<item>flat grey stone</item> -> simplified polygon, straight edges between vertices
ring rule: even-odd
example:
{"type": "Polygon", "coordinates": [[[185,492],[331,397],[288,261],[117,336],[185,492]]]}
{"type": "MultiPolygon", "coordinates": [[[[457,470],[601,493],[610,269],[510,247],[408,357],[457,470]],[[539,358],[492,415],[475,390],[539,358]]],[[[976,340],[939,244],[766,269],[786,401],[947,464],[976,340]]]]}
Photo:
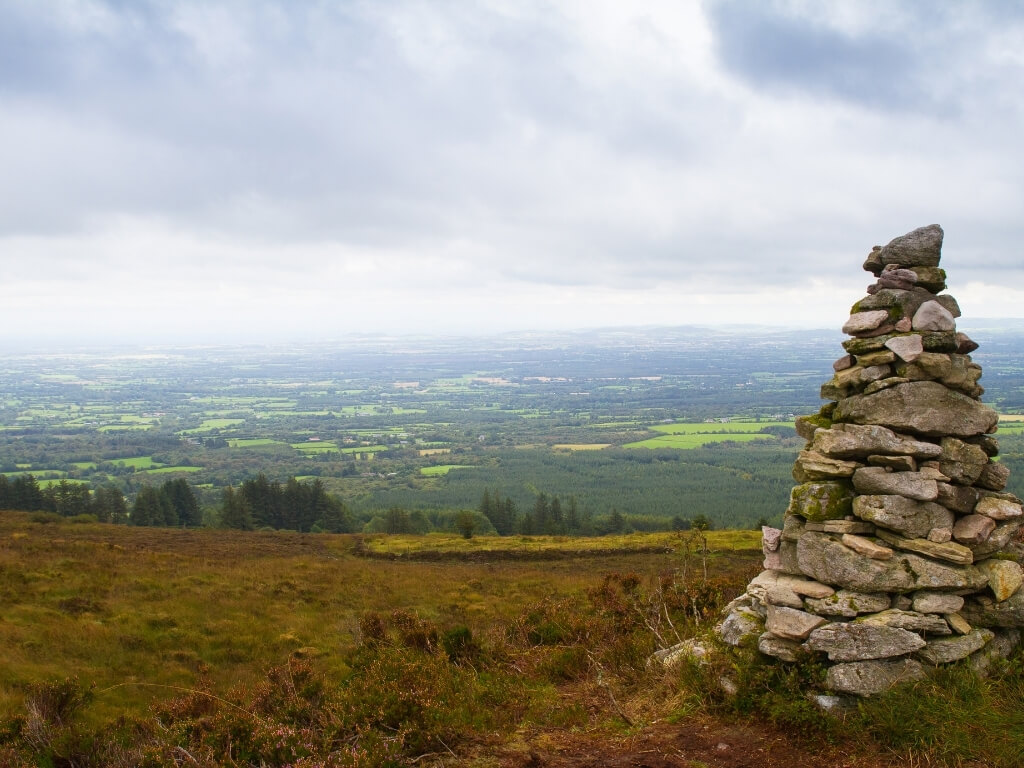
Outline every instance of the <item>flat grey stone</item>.
{"type": "Polygon", "coordinates": [[[873,535],[875,528],[871,523],[859,520],[851,520],[843,519],[841,520],[827,520],[820,524],[820,530],[829,533],[863,535],[873,535]]]}
{"type": "Polygon", "coordinates": [[[927,673],[924,667],[916,660],[905,658],[896,660],[877,660],[853,662],[837,664],[828,669],[825,686],[834,691],[865,697],[885,692],[896,685],[924,679],[927,673]]]}
{"type": "Polygon", "coordinates": [[[987,585],[987,578],[972,566],[947,565],[918,555],[900,552],[887,561],[872,560],[859,554],[824,533],[804,532],[797,544],[797,558],[802,572],[820,582],[853,591],[867,593],[890,592],[908,592],[921,589],[938,590],[980,590],[987,585]]]}
{"type": "Polygon", "coordinates": [[[943,543],[938,543],[921,538],[907,538],[889,532],[883,529],[878,529],[875,534],[885,542],[899,549],[952,563],[958,565],[971,565],[974,560],[973,552],[967,547],[953,542],[943,543]]]}
{"type": "Polygon", "coordinates": [[[901,656],[925,647],[925,642],[918,634],[903,629],[877,624],[870,624],[862,622],[853,622],[845,623],[837,622],[824,625],[813,630],[804,645],[810,650],[826,653],[831,661],[858,661],[901,656]]]}
{"type": "Polygon", "coordinates": [[[932,381],[910,381],[867,395],[855,395],[839,401],[834,412],[834,420],[865,424],[879,424],[897,431],[908,431],[931,437],[954,436],[963,438],[995,431],[998,415],[989,407],[972,398],[932,381]]]}
{"type": "Polygon", "coordinates": [[[892,597],[892,603],[891,607],[897,610],[912,610],[912,600],[904,594],[894,594],[892,597]]]}
{"type": "Polygon", "coordinates": [[[912,594],[913,610],[922,613],[942,614],[959,612],[964,604],[964,597],[954,594],[923,591],[912,594]]]}
{"type": "Polygon", "coordinates": [[[964,635],[929,640],[923,649],[918,650],[918,656],[927,663],[935,665],[954,662],[964,658],[979,650],[995,636],[989,629],[976,629],[964,635]]]}
{"type": "Polygon", "coordinates": [[[820,480],[830,480],[836,478],[847,478],[853,475],[854,471],[862,465],[856,462],[832,458],[817,452],[808,450],[804,450],[799,453],[793,472],[794,477],[800,482],[820,480]]]}
{"type": "Polygon", "coordinates": [[[876,624],[903,629],[914,632],[941,635],[951,635],[951,629],[945,620],[938,616],[918,612],[895,609],[888,609],[878,613],[861,617],[858,621],[871,624],[876,624]]]}
{"type": "Polygon", "coordinates": [[[1005,465],[999,462],[990,462],[986,464],[977,480],[977,485],[983,488],[996,491],[1002,491],[1006,486],[1010,472],[1009,468],[1005,465]]]}
{"type": "Polygon", "coordinates": [[[889,313],[885,310],[871,310],[851,315],[842,328],[843,333],[851,335],[866,331],[874,330],[889,320],[889,313]]]}
{"type": "Polygon", "coordinates": [[[685,661],[691,661],[699,663],[705,660],[709,653],[708,647],[696,638],[691,638],[668,648],[656,651],[648,660],[648,665],[657,663],[667,668],[675,667],[685,661]]]}
{"type": "Polygon", "coordinates": [[[842,589],[831,596],[824,598],[809,598],[804,602],[807,610],[814,613],[830,616],[855,617],[860,614],[874,613],[888,609],[890,605],[890,597],[884,593],[869,594],[842,589]]]}
{"type": "Polygon", "coordinates": [[[767,631],[780,638],[797,641],[806,639],[812,630],[825,623],[825,618],[789,607],[769,605],[765,627],[767,631]]]}
{"type": "Polygon", "coordinates": [[[931,459],[940,457],[942,450],[939,445],[901,435],[883,426],[875,425],[843,424],[834,424],[828,429],[820,429],[814,433],[812,446],[814,451],[831,457],[845,459],[861,459],[873,454],[889,454],[910,456],[921,459],[931,459]]]}
{"type": "Polygon", "coordinates": [[[794,514],[787,513],[784,518],[782,536],[782,540],[796,543],[806,524],[804,518],[794,514]]]}
{"type": "Polygon", "coordinates": [[[995,661],[1008,659],[1021,642],[1021,634],[1019,630],[1013,629],[996,629],[993,638],[985,646],[970,657],[971,667],[981,676],[987,675],[995,661]]]}
{"type": "Polygon", "coordinates": [[[926,478],[919,472],[890,472],[881,467],[863,467],[853,472],[853,486],[858,493],[868,495],[897,495],[920,501],[934,501],[938,495],[937,483],[934,479],[926,478]]]}
{"type": "Polygon", "coordinates": [[[841,519],[852,513],[853,492],[848,483],[836,482],[809,482],[794,486],[790,493],[790,502],[786,512],[787,516],[797,515],[808,521],[817,522],[833,519],[841,519]]]}
{"type": "MultiPolygon", "coordinates": [[[[855,497],[853,503],[853,511],[856,516],[862,519],[913,538],[924,537],[934,528],[951,528],[954,523],[954,514],[946,508],[934,502],[917,502],[903,495],[863,495],[855,497]]],[[[889,473],[895,475],[912,473],[889,473]]]]}
{"type": "Polygon", "coordinates": [[[971,625],[958,613],[946,613],[942,615],[950,627],[956,634],[963,635],[969,634],[973,629],[971,625]]]}
{"type": "Polygon", "coordinates": [[[875,466],[888,468],[894,471],[909,472],[917,471],[918,468],[916,460],[911,456],[898,456],[873,454],[867,457],[867,461],[870,466],[875,466]]]}
{"type": "Polygon", "coordinates": [[[768,526],[762,526],[762,548],[765,553],[778,550],[782,535],[782,530],[768,526]]]}
{"type": "Polygon", "coordinates": [[[926,537],[928,541],[936,543],[949,543],[952,539],[952,528],[943,527],[941,528],[934,528],[929,531],[926,537]]]}
{"type": "Polygon", "coordinates": [[[1011,542],[1023,523],[1021,518],[1017,518],[997,523],[995,530],[989,535],[988,539],[980,543],[968,545],[974,554],[976,561],[986,558],[1006,548],[1011,542]]]}
{"type": "Polygon", "coordinates": [[[944,437],[941,442],[942,451],[939,470],[953,482],[962,485],[971,485],[977,481],[985,467],[989,462],[988,457],[981,448],[954,437],[944,437]]]}

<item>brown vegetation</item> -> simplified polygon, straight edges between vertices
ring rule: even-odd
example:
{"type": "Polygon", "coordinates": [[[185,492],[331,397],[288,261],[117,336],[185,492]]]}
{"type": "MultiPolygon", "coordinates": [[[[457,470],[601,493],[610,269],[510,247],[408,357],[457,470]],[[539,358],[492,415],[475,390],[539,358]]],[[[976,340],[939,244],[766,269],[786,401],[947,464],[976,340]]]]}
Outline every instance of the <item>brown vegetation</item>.
{"type": "MultiPolygon", "coordinates": [[[[648,663],[651,652],[704,629],[758,566],[757,550],[724,551],[712,538],[710,551],[678,537],[673,553],[647,552],[643,537],[628,537],[615,548],[633,550],[594,558],[566,557],[564,541],[545,560],[369,560],[353,555],[351,536],[128,528],[84,523],[40,524],[19,513],[0,513],[0,764],[80,766],[192,765],[397,766],[721,766],[874,766],[902,764],[891,752],[832,723],[802,700],[800,684],[755,663],[740,681],[746,686],[735,700],[724,699],[711,676],[687,665],[670,671],[648,663]]],[[[939,764],[942,749],[909,747],[886,735],[883,716],[872,721],[879,737],[915,754],[916,765],[939,764]]],[[[522,541],[523,548],[551,546],[551,540],[522,541]]],[[[998,729],[1014,728],[1011,712],[998,729]]]]}

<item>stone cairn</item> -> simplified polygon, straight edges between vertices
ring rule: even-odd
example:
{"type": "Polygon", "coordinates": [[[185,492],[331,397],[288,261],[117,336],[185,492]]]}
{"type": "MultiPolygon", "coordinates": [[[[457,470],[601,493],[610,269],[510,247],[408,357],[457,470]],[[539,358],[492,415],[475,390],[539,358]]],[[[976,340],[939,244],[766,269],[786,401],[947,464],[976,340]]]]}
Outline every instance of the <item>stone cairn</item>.
{"type": "Polygon", "coordinates": [[[932,224],[873,249],[863,267],[877,278],[843,327],[845,355],[834,363],[835,376],[820,389],[827,403],[817,415],[797,419],[797,433],[808,441],[792,469],[795,481],[782,529],[763,528],[764,570],[748,584],[747,592],[728,606],[716,632],[730,646],[755,646],[761,653],[790,664],[813,658],[827,665],[826,687],[835,693],[868,696],[925,676],[929,668],[968,658],[982,674],[994,658],[1008,656],[1019,642],[1024,621],[1024,588],[1013,542],[1023,520],[1021,499],[1005,491],[1009,470],[997,460],[997,413],[979,401],[981,368],[968,355],[978,346],[954,326],[960,307],[945,291],[945,271],[938,267],[944,230],[932,224]]]}

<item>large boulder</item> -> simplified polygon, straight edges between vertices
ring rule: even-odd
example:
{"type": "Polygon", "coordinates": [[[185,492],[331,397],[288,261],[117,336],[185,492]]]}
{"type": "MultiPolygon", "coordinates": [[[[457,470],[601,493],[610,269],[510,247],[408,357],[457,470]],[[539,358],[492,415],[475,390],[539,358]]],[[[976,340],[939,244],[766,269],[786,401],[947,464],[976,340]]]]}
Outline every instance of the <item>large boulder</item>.
{"type": "Polygon", "coordinates": [[[919,228],[892,240],[878,251],[872,253],[877,255],[877,262],[871,261],[880,265],[878,275],[886,265],[897,265],[904,268],[927,267],[938,267],[940,260],[944,233],[940,225],[934,224],[919,228]]]}
{"type": "Polygon", "coordinates": [[[834,420],[861,424],[878,424],[900,431],[910,431],[924,436],[939,437],[950,435],[962,438],[994,431],[999,418],[994,410],[972,398],[932,381],[911,381],[865,395],[855,395],[839,401],[834,412],[834,420]]]}

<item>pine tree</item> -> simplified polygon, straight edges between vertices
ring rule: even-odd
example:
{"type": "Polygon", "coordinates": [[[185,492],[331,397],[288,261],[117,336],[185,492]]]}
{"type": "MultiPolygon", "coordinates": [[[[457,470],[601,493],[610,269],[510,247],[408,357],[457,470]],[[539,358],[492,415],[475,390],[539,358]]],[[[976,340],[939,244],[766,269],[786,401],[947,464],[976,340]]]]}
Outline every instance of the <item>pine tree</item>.
{"type": "Polygon", "coordinates": [[[568,534],[575,535],[580,532],[580,521],[576,497],[573,495],[570,496],[566,515],[566,527],[568,534]]]}
{"type": "Polygon", "coordinates": [[[471,539],[477,527],[477,522],[472,511],[468,510],[461,510],[456,514],[455,521],[455,527],[462,537],[466,539],[471,539]]]}
{"type": "Polygon", "coordinates": [[[133,505],[129,523],[136,526],[162,526],[167,525],[168,516],[174,516],[173,510],[168,499],[160,493],[158,489],[149,485],[143,485],[139,490],[133,505]]]}
{"type": "Polygon", "coordinates": [[[93,503],[93,509],[99,521],[117,524],[124,524],[128,521],[127,506],[124,496],[120,490],[112,485],[105,485],[95,491],[93,503]]]}
{"type": "Polygon", "coordinates": [[[244,530],[252,530],[253,526],[252,516],[247,501],[241,493],[235,491],[231,486],[226,486],[223,493],[221,511],[221,527],[244,530]]]}
{"type": "Polygon", "coordinates": [[[533,510],[533,526],[537,534],[541,535],[549,532],[550,518],[550,507],[546,493],[541,492],[536,499],[533,510]]]}
{"type": "Polygon", "coordinates": [[[411,532],[411,523],[409,513],[405,510],[398,507],[392,507],[385,513],[385,532],[389,534],[406,534],[411,532]]]}
{"type": "Polygon", "coordinates": [[[565,526],[561,504],[559,497],[555,496],[551,502],[549,520],[547,533],[555,535],[560,535],[565,533],[565,526]]]}
{"type": "Polygon", "coordinates": [[[619,534],[622,533],[625,527],[625,521],[623,515],[616,509],[614,507],[608,521],[608,529],[609,533],[619,534]]]}
{"type": "Polygon", "coordinates": [[[167,499],[173,509],[177,524],[190,527],[195,527],[201,525],[201,513],[198,501],[192,489],[184,478],[166,481],[161,487],[161,492],[167,499]]]}

